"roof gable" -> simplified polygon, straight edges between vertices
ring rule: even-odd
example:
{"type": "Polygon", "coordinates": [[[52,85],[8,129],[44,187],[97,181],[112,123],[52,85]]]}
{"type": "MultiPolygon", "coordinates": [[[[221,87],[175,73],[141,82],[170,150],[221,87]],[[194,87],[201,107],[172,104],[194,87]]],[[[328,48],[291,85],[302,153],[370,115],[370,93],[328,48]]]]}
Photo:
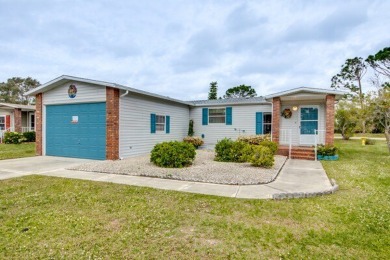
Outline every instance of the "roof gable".
{"type": "Polygon", "coordinates": [[[336,99],[340,99],[345,93],[346,92],[336,90],[328,89],[313,88],[305,87],[299,87],[301,88],[296,88],[272,94],[265,97],[266,99],[270,99],[276,97],[290,97],[294,96],[297,97],[301,96],[302,97],[310,95],[318,96],[322,95],[333,94],[336,96],[336,99]]]}

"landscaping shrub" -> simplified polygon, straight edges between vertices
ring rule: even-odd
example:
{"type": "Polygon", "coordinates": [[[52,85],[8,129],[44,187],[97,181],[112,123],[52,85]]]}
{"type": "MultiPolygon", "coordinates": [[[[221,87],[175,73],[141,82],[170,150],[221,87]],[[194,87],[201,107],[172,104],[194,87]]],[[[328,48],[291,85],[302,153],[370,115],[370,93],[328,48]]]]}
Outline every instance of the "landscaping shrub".
{"type": "Polygon", "coordinates": [[[192,119],[191,121],[190,119],[189,124],[188,136],[191,136],[191,138],[194,134],[194,128],[193,130],[194,123],[192,119]]]}
{"type": "Polygon", "coordinates": [[[259,146],[255,145],[252,145],[251,148],[247,148],[246,155],[246,160],[251,163],[252,166],[268,168],[271,168],[274,164],[274,155],[272,151],[268,147],[260,145],[259,146]]]}
{"type": "Polygon", "coordinates": [[[4,137],[4,143],[9,144],[19,144],[25,141],[26,140],[22,133],[14,132],[5,132],[4,137]]]}
{"type": "Polygon", "coordinates": [[[35,131],[31,131],[29,132],[25,132],[23,133],[23,137],[26,139],[25,142],[35,142],[36,138],[36,134],[35,131]]]}
{"type": "Polygon", "coordinates": [[[215,149],[216,154],[215,159],[216,161],[229,162],[245,162],[245,160],[243,156],[245,154],[243,154],[245,147],[249,145],[248,144],[244,142],[238,141],[234,141],[230,139],[226,138],[224,138],[216,144],[215,149]]]}
{"type": "Polygon", "coordinates": [[[254,135],[242,136],[238,137],[237,141],[239,141],[247,143],[253,145],[258,145],[262,142],[268,140],[266,141],[270,141],[271,140],[271,136],[268,134],[264,135],[254,135]]]}
{"type": "Polygon", "coordinates": [[[151,152],[151,156],[150,161],[156,165],[161,167],[172,168],[180,168],[191,165],[196,156],[195,148],[192,144],[184,142],[171,141],[169,142],[165,142],[156,144],[151,152]]]}
{"type": "Polygon", "coordinates": [[[203,138],[199,137],[188,136],[183,139],[184,142],[192,144],[195,148],[197,148],[202,145],[204,144],[203,138]]]}
{"type": "Polygon", "coordinates": [[[377,142],[375,140],[367,138],[365,142],[366,145],[373,145],[377,142]]]}
{"type": "Polygon", "coordinates": [[[333,156],[337,154],[338,150],[338,148],[332,145],[318,145],[317,148],[317,154],[323,156],[333,156]]]}
{"type": "Polygon", "coordinates": [[[259,145],[269,148],[274,155],[277,153],[278,149],[278,144],[275,142],[269,140],[265,140],[259,143],[261,144],[259,145]]]}

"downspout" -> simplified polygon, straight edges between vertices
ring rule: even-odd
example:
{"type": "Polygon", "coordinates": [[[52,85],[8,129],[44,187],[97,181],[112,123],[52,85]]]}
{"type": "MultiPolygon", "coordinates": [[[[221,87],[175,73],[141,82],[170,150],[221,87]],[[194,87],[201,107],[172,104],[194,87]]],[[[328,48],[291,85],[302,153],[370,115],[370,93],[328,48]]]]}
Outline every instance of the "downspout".
{"type": "MultiPolygon", "coordinates": [[[[129,94],[129,90],[126,90],[124,94],[120,95],[119,100],[120,103],[120,98],[122,98],[129,94]]],[[[119,157],[119,160],[123,160],[123,157],[119,157]]],[[[120,147],[120,140],[119,138],[119,145],[120,147]]],[[[120,123],[119,125],[119,129],[120,127],[121,125],[120,123]]],[[[120,129],[119,130],[119,134],[120,133],[120,129]]],[[[119,137],[120,138],[120,134],[119,135],[118,139],[119,137]]],[[[120,151],[120,148],[119,149],[120,151]]]]}
{"type": "Polygon", "coordinates": [[[126,92],[119,97],[121,98],[125,96],[128,95],[129,91],[127,89],[126,92]]]}

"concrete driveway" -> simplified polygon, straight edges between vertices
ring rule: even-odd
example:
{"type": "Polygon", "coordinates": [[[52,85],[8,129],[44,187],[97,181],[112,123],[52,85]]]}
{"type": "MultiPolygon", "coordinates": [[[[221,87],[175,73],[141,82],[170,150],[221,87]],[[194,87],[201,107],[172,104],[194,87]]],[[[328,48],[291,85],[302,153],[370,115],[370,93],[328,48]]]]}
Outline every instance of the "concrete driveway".
{"type": "Polygon", "coordinates": [[[0,160],[0,180],[5,179],[33,174],[42,174],[62,170],[69,167],[78,165],[87,162],[91,162],[92,160],[72,158],[59,157],[47,156],[39,156],[35,157],[31,157],[15,159],[4,160],[0,160]]]}
{"type": "Polygon", "coordinates": [[[93,160],[71,158],[44,156],[33,157],[0,161],[0,180],[5,179],[33,174],[67,178],[78,179],[138,186],[177,191],[229,197],[253,199],[272,199],[311,197],[334,193],[338,187],[330,182],[327,175],[320,162],[316,161],[299,160],[289,159],[285,164],[276,179],[271,183],[259,185],[229,185],[205,183],[145,177],[91,172],[67,170],[65,169],[93,160]]]}

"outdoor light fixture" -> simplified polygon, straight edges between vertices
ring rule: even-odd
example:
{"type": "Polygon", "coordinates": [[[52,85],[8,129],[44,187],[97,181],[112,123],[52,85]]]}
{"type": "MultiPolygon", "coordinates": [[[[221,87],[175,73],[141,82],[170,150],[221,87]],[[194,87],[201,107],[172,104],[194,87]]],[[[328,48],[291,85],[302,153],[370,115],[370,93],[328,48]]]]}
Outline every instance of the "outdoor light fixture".
{"type": "Polygon", "coordinates": [[[298,109],[298,107],[297,106],[293,106],[292,109],[293,111],[297,111],[298,109]]]}

